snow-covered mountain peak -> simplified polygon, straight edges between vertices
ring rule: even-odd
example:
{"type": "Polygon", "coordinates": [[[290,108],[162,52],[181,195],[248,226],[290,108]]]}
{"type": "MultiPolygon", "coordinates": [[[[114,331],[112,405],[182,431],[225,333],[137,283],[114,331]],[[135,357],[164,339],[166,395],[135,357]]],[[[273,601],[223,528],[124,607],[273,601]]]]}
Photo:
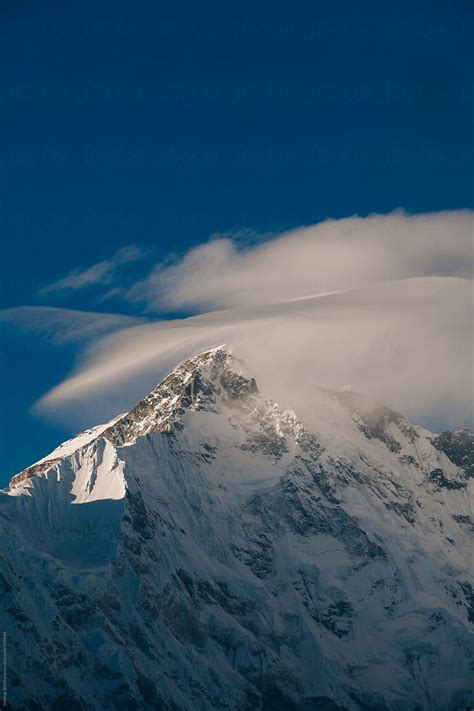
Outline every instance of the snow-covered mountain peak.
{"type": "Polygon", "coordinates": [[[473,704],[470,682],[474,655],[469,627],[474,620],[471,541],[472,432],[434,434],[414,425],[398,413],[351,392],[322,391],[310,396],[308,426],[259,392],[255,381],[229,349],[221,346],[185,360],[129,412],[77,436],[15,478],[7,491],[0,493],[0,584],[4,626],[8,636],[10,692],[13,708],[99,709],[132,708],[196,711],[218,707],[228,711],[388,710],[453,711],[473,704]]]}
{"type": "Polygon", "coordinates": [[[128,444],[136,438],[152,431],[172,432],[176,428],[181,428],[184,414],[190,411],[218,412],[223,405],[250,407],[246,402],[258,395],[258,389],[254,379],[246,375],[244,365],[234,357],[226,347],[220,347],[200,354],[184,361],[176,368],[155,388],[129,412],[104,431],[103,435],[116,446],[128,444]]]}
{"type": "Polygon", "coordinates": [[[228,346],[221,346],[186,359],[180,364],[167,376],[156,387],[143,402],[162,401],[166,396],[178,398],[183,407],[194,409],[204,409],[211,404],[215,405],[219,396],[233,400],[241,399],[258,392],[255,381],[247,372],[244,363],[235,357],[228,346]]]}
{"type": "Polygon", "coordinates": [[[139,436],[145,435],[152,431],[171,432],[176,428],[181,428],[183,417],[187,411],[199,411],[218,412],[222,406],[249,412],[255,408],[258,391],[255,379],[247,374],[244,364],[232,354],[231,346],[223,345],[199,354],[185,360],[174,369],[144,398],[129,412],[118,416],[108,423],[91,428],[64,443],[50,454],[13,477],[10,482],[11,487],[24,480],[41,474],[62,458],[86,447],[99,438],[104,438],[116,446],[123,446],[131,443],[139,436]]]}

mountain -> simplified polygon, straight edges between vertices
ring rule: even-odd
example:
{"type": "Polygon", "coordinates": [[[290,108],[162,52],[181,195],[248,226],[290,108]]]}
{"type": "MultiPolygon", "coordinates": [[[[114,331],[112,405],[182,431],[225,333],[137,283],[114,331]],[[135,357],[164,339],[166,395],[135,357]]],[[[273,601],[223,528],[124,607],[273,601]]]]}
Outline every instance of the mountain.
{"type": "Polygon", "coordinates": [[[0,496],[2,623],[7,645],[7,697],[11,709],[117,709],[313,711],[461,710],[474,702],[472,693],[474,608],[469,488],[472,484],[472,432],[433,434],[356,393],[320,390],[315,401],[321,426],[312,432],[293,414],[260,393],[256,382],[228,349],[222,346],[184,361],[132,410],[65,443],[48,456],[14,477],[0,496]]]}

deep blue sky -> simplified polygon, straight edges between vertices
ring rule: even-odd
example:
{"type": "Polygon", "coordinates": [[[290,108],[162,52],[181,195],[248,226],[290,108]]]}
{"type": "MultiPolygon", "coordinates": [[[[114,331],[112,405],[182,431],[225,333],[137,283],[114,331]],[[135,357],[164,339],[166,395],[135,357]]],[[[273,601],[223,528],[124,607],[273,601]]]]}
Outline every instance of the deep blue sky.
{"type": "MultiPolygon", "coordinates": [[[[334,217],[390,211],[401,206],[411,212],[468,207],[472,202],[472,18],[468,2],[316,2],[236,4],[84,1],[80,3],[11,1],[0,8],[1,91],[0,96],[1,154],[0,181],[2,252],[1,305],[44,304],[109,310],[117,305],[91,303],[83,294],[64,303],[38,296],[38,289],[74,268],[104,259],[122,245],[132,242],[151,247],[154,260],[204,240],[214,233],[247,228],[266,233],[334,217]]],[[[28,413],[32,403],[72,368],[74,349],[60,351],[7,327],[2,334],[2,383],[0,483],[72,433],[28,413]]]]}

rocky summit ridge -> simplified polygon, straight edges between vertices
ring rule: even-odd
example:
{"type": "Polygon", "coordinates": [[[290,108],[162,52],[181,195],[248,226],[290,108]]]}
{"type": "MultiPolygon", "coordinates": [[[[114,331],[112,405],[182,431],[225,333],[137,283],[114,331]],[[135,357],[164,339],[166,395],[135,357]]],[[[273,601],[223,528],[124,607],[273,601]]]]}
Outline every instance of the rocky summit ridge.
{"type": "Polygon", "coordinates": [[[185,360],[130,412],[83,433],[13,478],[8,489],[0,493],[0,578],[2,617],[8,645],[8,703],[14,709],[112,709],[330,711],[385,710],[456,711],[472,704],[474,598],[472,584],[472,432],[433,434],[386,407],[374,407],[358,394],[323,391],[316,405],[322,427],[310,428],[258,391],[258,385],[228,348],[220,347],[185,360]]]}
{"type": "Polygon", "coordinates": [[[91,429],[62,445],[50,455],[20,472],[11,479],[10,486],[14,486],[25,479],[38,475],[50,468],[52,463],[59,460],[64,448],[69,452],[78,450],[99,437],[104,437],[117,446],[128,444],[138,437],[153,431],[172,432],[174,428],[182,427],[181,419],[186,409],[205,409],[217,406],[217,398],[221,396],[233,400],[258,392],[255,379],[245,377],[243,363],[231,355],[231,348],[224,345],[199,354],[186,360],[179,365],[142,400],[130,411],[115,418],[111,423],[91,429]]]}

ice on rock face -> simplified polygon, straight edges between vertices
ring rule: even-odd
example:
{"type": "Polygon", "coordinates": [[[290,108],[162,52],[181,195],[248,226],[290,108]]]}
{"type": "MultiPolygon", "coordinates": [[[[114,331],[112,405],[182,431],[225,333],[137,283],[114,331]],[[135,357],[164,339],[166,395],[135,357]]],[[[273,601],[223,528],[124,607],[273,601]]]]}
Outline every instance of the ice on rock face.
{"type": "Polygon", "coordinates": [[[74,438],[12,480],[10,488],[0,495],[2,620],[8,641],[8,695],[12,708],[102,708],[272,710],[457,709],[472,705],[471,684],[474,653],[470,629],[474,618],[471,545],[469,437],[467,432],[435,436],[389,409],[373,405],[352,391],[321,393],[314,432],[259,391],[255,381],[229,349],[221,347],[185,360],[130,412],[74,438]]]}

